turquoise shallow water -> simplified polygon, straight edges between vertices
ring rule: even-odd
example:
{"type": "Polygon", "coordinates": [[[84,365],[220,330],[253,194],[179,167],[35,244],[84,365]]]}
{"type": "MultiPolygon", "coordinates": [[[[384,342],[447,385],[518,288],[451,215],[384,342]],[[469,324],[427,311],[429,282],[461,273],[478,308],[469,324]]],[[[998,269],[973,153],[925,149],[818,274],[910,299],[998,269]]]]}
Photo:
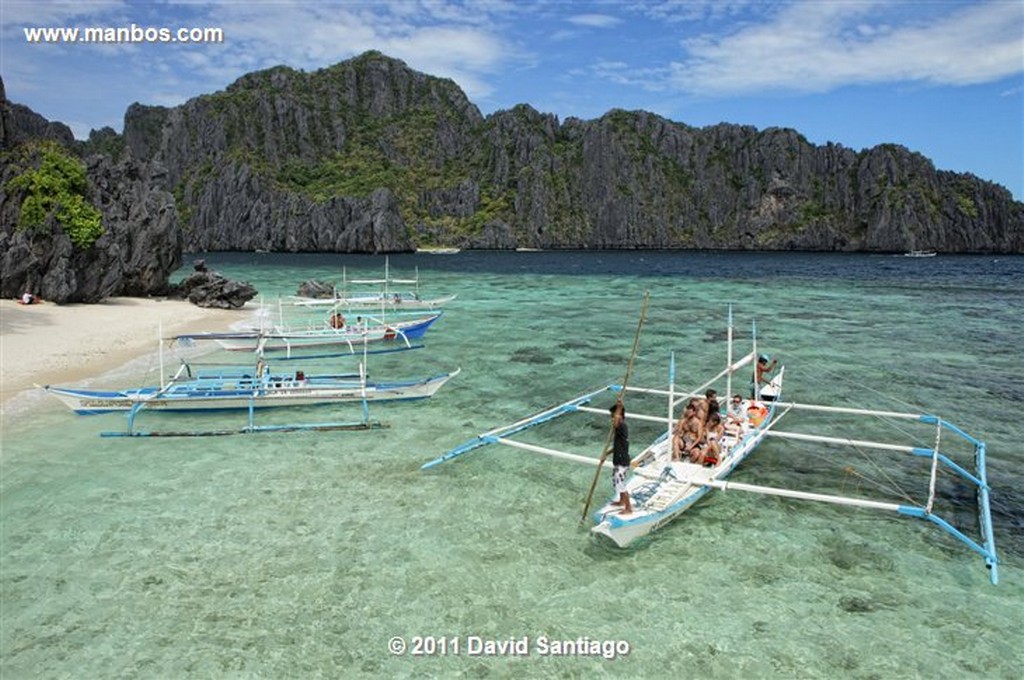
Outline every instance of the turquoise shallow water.
{"type": "MultiPolygon", "coordinates": [[[[374,377],[417,375],[461,366],[463,373],[428,402],[379,406],[371,413],[389,426],[382,430],[189,439],[109,440],[97,434],[122,425],[119,416],[73,417],[58,404],[30,394],[4,414],[0,488],[0,674],[4,678],[73,677],[684,677],[1017,678],[1024,667],[1024,492],[1023,370],[1018,337],[1024,317],[1024,258],[641,253],[464,253],[452,256],[392,256],[390,265],[403,274],[419,266],[425,294],[459,293],[418,352],[370,359],[374,377]],[[653,295],[633,382],[663,385],[670,351],[677,351],[679,385],[691,387],[722,367],[726,303],[734,302],[739,336],[747,338],[751,316],[758,321],[759,345],[786,364],[788,399],[937,412],[987,441],[1001,584],[991,586],[981,558],[927,524],[893,515],[742,494],[715,493],[677,521],[628,551],[597,542],[577,522],[593,473],[588,468],[495,446],[425,473],[418,466],[477,434],[606,383],[621,381],[645,289],[653,295]],[[620,642],[616,657],[542,654],[539,638],[620,642]],[[514,642],[527,637],[530,656],[470,654],[475,638],[514,642]],[[392,637],[412,644],[417,635],[445,639],[445,655],[391,654],[392,637]]],[[[735,473],[734,479],[835,493],[879,480],[920,498],[926,467],[891,454],[869,457],[770,440],[735,473]]],[[[379,275],[381,257],[217,254],[206,258],[213,269],[254,283],[269,299],[293,292],[302,279],[379,275]]],[[[597,456],[607,422],[581,417],[523,437],[597,456]]],[[[963,527],[973,522],[973,497],[942,481],[941,510],[963,527]]],[[[93,384],[134,384],[154,375],[148,357],[93,384]]],[[[893,433],[881,422],[859,428],[828,418],[819,429],[881,438],[893,433]]],[[[657,435],[656,427],[633,422],[634,448],[657,435]]],[[[599,482],[600,499],[610,490],[607,474],[599,482]]]]}

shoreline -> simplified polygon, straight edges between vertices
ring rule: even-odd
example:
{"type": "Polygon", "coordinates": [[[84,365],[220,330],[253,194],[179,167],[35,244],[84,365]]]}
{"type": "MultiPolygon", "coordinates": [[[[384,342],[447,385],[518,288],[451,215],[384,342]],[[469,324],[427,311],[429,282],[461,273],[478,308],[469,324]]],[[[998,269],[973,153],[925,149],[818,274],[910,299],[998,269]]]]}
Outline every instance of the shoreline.
{"type": "Polygon", "coordinates": [[[238,310],[207,309],[196,306],[187,301],[150,298],[113,297],[96,304],[76,304],[58,305],[46,302],[25,306],[11,300],[0,300],[0,404],[6,408],[15,397],[39,384],[70,384],[101,375],[157,350],[157,338],[189,332],[229,330],[232,324],[248,319],[253,311],[248,305],[238,310]]]}

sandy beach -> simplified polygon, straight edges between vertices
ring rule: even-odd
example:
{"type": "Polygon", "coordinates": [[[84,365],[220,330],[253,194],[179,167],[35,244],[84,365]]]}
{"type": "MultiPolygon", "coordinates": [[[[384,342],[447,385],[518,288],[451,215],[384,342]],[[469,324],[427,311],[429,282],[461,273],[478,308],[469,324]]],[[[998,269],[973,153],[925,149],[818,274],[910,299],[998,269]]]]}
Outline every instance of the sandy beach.
{"type": "Polygon", "coordinates": [[[238,310],[203,309],[186,301],[134,298],[110,298],[101,303],[59,305],[48,303],[24,306],[12,300],[0,300],[0,403],[6,404],[11,397],[38,384],[67,384],[95,376],[119,367],[136,358],[156,351],[158,334],[162,331],[164,337],[187,332],[228,330],[234,323],[246,320],[253,313],[249,307],[238,310]]]}

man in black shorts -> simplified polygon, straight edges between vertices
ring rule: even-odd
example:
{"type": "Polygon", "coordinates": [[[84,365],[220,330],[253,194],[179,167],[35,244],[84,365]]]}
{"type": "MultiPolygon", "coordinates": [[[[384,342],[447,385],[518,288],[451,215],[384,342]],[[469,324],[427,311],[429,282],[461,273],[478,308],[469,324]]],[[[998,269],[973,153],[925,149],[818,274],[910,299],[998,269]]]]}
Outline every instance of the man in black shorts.
{"type": "Polygon", "coordinates": [[[632,510],[629,494],[626,488],[626,476],[630,469],[631,459],[629,453],[629,440],[628,427],[625,421],[625,412],[624,405],[620,398],[610,409],[614,433],[613,440],[613,483],[614,489],[619,495],[619,499],[612,504],[622,506],[621,515],[630,514],[632,510]]]}

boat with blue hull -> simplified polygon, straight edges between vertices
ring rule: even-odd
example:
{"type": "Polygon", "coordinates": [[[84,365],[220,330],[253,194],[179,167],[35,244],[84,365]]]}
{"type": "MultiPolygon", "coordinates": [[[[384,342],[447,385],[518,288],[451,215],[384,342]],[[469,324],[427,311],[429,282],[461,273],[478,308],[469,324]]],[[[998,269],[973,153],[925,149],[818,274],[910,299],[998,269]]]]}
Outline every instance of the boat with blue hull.
{"type": "Polygon", "coordinates": [[[223,349],[230,351],[243,351],[280,352],[290,355],[303,350],[336,347],[347,350],[351,354],[363,353],[366,343],[388,343],[411,346],[411,340],[421,340],[434,323],[442,317],[442,311],[412,319],[385,321],[370,317],[354,319],[349,322],[334,314],[335,323],[326,322],[321,326],[278,326],[265,330],[257,329],[223,332],[208,332],[178,335],[172,339],[178,342],[213,341],[223,349]]]}

